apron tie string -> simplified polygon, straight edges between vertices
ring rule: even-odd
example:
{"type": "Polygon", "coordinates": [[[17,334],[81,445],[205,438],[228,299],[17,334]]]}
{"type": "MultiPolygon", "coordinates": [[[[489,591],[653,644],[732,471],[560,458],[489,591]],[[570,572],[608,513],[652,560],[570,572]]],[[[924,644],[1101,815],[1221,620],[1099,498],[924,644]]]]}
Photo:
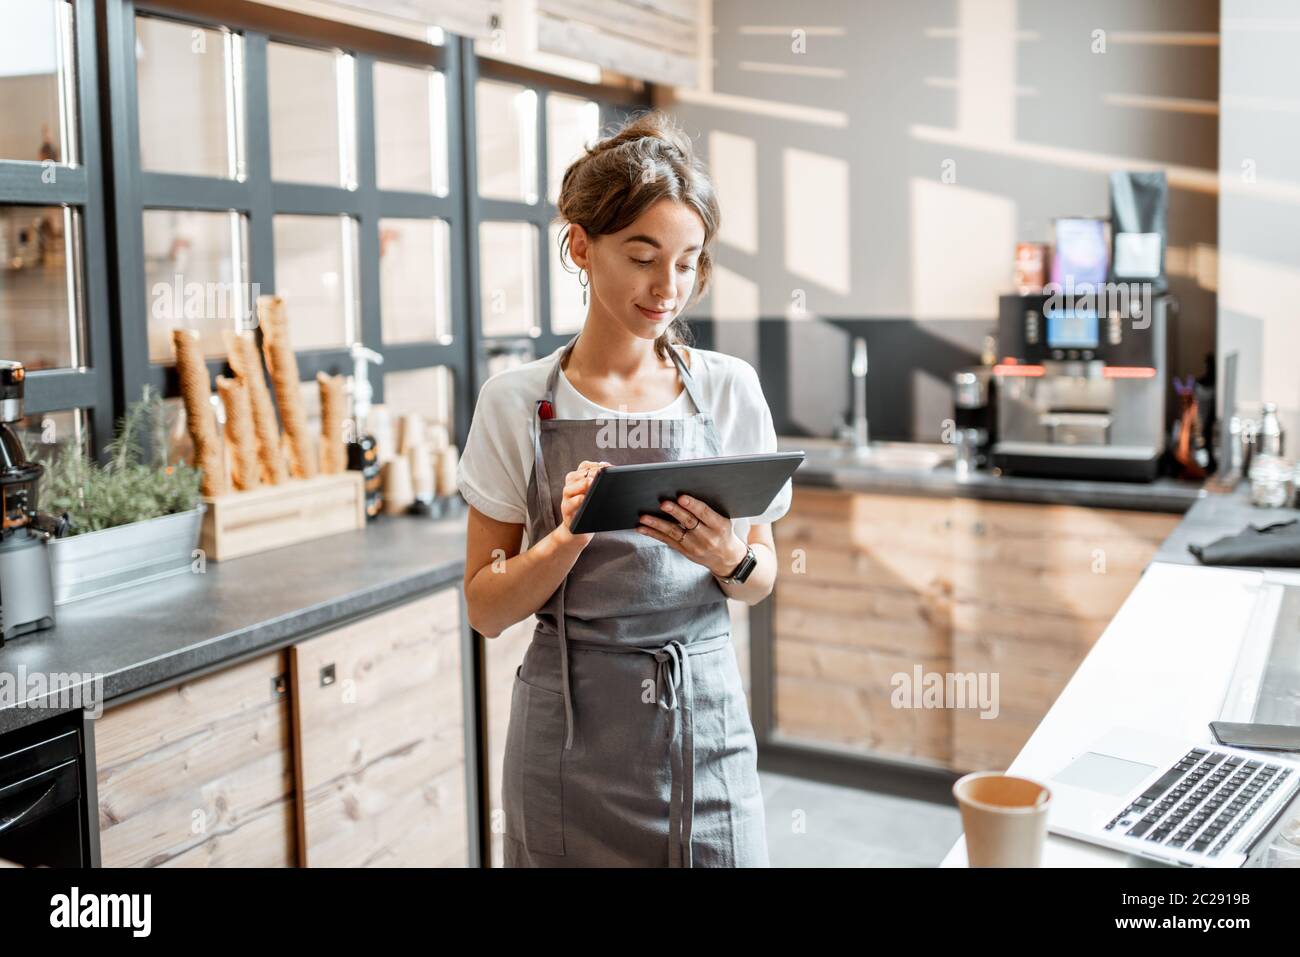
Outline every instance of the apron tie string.
{"type": "Polygon", "coordinates": [[[564,605],[564,592],[567,582],[567,576],[560,586],[559,613],[557,617],[559,650],[560,654],[560,668],[562,679],[562,689],[565,712],[566,731],[564,749],[572,750],[574,731],[573,704],[568,659],[564,605]]]}
{"type": "Polygon", "coordinates": [[[693,867],[692,844],[694,797],[693,691],[691,666],[687,649],[679,640],[673,639],[657,650],[651,651],[657,663],[656,679],[659,696],[658,704],[663,710],[675,712],[674,716],[670,750],[673,788],[670,804],[670,866],[693,867]],[[665,684],[671,699],[666,703],[662,691],[665,684]],[[680,683],[683,695],[679,701],[676,689],[680,683]]]}

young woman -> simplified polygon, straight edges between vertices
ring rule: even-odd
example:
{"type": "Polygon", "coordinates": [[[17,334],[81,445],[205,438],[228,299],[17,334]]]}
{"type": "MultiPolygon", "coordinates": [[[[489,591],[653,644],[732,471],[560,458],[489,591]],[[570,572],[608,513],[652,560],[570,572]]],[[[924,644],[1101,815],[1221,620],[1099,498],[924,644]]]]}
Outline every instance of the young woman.
{"type": "Polygon", "coordinates": [[[691,348],[681,311],[708,287],[711,243],[720,218],[714,191],[687,138],[661,113],[650,112],[588,150],[566,170],[558,203],[562,254],[569,253],[590,303],[582,333],[553,354],[491,377],[482,387],[459,470],[460,488],[470,505],[465,587],[470,623],[487,638],[534,613],[538,623],[514,681],[503,771],[504,859],[507,866],[768,866],[764,811],[756,764],[756,743],[731,639],[727,597],[753,604],[770,594],[777,571],[770,526],[789,506],[789,483],[763,517],[730,521],[689,496],[660,504],[672,521],[646,516],[637,530],[574,535],[569,526],[596,474],[604,466],[776,450],[776,437],[756,373],[749,364],[721,353],[691,348]]]}

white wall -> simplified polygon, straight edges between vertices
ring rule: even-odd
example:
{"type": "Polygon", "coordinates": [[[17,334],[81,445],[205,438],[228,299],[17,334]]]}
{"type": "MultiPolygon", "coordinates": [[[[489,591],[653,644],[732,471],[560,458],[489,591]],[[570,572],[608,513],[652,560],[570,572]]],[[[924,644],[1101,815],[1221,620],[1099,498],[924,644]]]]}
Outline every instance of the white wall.
{"type": "Polygon", "coordinates": [[[1219,363],[1234,352],[1238,357],[1238,402],[1272,401],[1279,405],[1288,434],[1288,453],[1294,456],[1300,447],[1300,46],[1300,6],[1292,0],[1222,0],[1222,25],[1220,153],[1219,363]]]}

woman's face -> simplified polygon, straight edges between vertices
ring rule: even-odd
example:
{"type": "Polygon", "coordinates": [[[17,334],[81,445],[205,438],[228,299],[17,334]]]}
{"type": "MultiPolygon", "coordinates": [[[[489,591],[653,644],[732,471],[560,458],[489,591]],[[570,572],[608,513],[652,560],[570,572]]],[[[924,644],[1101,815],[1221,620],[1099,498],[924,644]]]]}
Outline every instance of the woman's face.
{"type": "Polygon", "coordinates": [[[588,270],[593,314],[597,309],[638,337],[652,340],[661,335],[689,301],[696,279],[696,270],[705,235],[703,220],[689,205],[665,197],[656,202],[624,230],[591,238],[580,226],[570,226],[571,255],[575,264],[588,270]]]}

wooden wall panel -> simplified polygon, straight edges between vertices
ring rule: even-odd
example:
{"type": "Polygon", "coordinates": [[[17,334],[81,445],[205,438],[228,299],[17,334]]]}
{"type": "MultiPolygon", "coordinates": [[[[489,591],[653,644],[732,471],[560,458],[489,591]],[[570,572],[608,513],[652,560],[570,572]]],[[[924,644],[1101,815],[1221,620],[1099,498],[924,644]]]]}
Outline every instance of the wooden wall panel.
{"type": "Polygon", "coordinates": [[[698,68],[702,20],[694,0],[537,0],[537,46],[539,50],[576,58],[635,78],[691,89],[698,85],[698,68]]]}
{"type": "Polygon", "coordinates": [[[797,488],[790,513],[774,526],[780,563],[775,603],[775,722],[777,735],[874,753],[942,762],[957,770],[1006,767],[1026,741],[1118,609],[1179,517],[1167,514],[797,488]],[[997,677],[997,717],[981,717],[985,702],[938,709],[891,707],[895,673],[915,674],[916,667],[926,674],[970,676],[989,694],[997,677]]]}
{"type": "Polygon", "coordinates": [[[791,511],[773,527],[781,564],[775,598],[775,731],[780,736],[945,764],[950,757],[951,716],[945,710],[894,706],[895,674],[911,675],[919,663],[925,672],[950,671],[948,558],[950,534],[948,500],[901,496],[871,496],[797,487],[791,511]]]}
{"type": "Polygon", "coordinates": [[[956,672],[998,675],[999,714],[987,720],[974,711],[954,711],[953,765],[956,770],[1005,769],[1026,742],[1135,585],[1141,573],[1180,518],[1174,515],[1064,506],[1036,506],[954,499],[953,626],[953,659],[956,672]]]}

